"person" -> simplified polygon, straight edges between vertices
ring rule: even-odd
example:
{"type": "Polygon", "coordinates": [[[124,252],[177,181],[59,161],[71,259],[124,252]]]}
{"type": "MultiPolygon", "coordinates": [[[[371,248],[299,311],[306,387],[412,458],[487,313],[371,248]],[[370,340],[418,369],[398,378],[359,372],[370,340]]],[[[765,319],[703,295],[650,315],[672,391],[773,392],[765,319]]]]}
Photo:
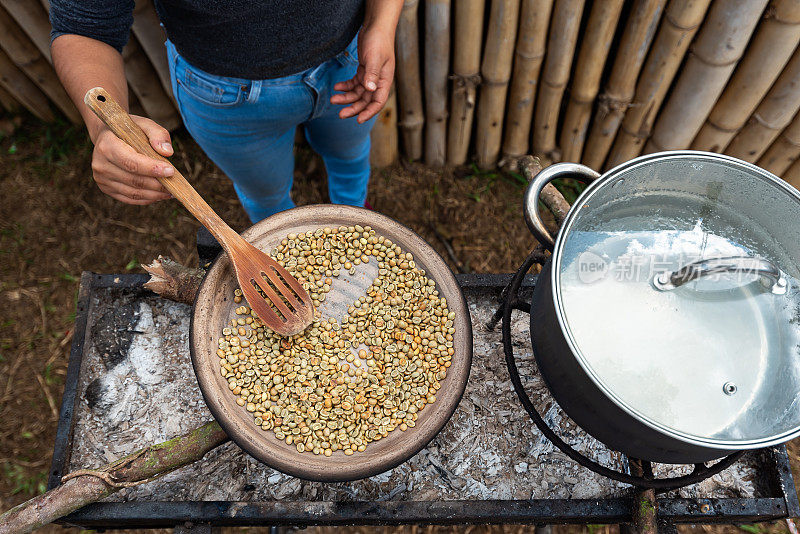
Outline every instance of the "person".
{"type": "MultiPolygon", "coordinates": [[[[293,147],[296,126],[302,125],[310,146],[322,156],[328,176],[329,197],[333,203],[365,206],[369,173],[370,127],[387,99],[394,74],[394,36],[403,0],[155,0],[156,9],[168,38],[166,45],[174,97],[186,129],[211,159],[231,179],[241,203],[253,222],[294,206],[290,194],[294,166],[293,147]]],[[[86,90],[101,85],[127,110],[127,86],[121,52],[130,33],[134,0],[51,0],[51,52],[57,74],[81,113],[94,146],[92,168],[94,180],[103,192],[124,203],[144,205],[171,197],[156,178],[172,176],[173,167],[135,152],[118,138],[82,103],[86,90]]],[[[163,127],[144,117],[133,116],[157,152],[166,157],[173,154],[170,135],[163,127]]]]}

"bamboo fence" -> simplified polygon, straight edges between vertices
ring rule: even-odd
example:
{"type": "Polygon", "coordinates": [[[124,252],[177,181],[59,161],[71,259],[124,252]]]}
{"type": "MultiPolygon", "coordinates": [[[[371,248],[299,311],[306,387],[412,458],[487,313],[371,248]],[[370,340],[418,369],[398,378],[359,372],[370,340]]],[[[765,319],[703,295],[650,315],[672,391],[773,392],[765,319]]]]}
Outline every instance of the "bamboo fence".
{"type": "Polygon", "coordinates": [[[800,158],[800,112],[794,118],[792,122],[778,137],[762,156],[757,160],[757,165],[779,176],[783,174],[792,164],[800,158]]]}
{"type": "Polygon", "coordinates": [[[426,110],[425,133],[425,163],[433,167],[443,166],[446,160],[447,101],[450,43],[450,0],[425,0],[425,14],[424,89],[426,110]]]}
{"type": "Polygon", "coordinates": [[[396,91],[393,85],[386,104],[379,114],[371,133],[371,140],[372,148],[370,154],[370,160],[372,165],[376,167],[385,167],[394,163],[398,157],[398,144],[397,107],[396,91]]]}
{"type": "Polygon", "coordinates": [[[474,37],[482,35],[485,5],[485,0],[458,0],[454,6],[454,39],[451,108],[447,138],[447,162],[451,164],[462,164],[467,161],[474,113],[476,102],[477,88],[480,83],[481,39],[474,37]]]}
{"type": "Polygon", "coordinates": [[[796,188],[800,189],[800,160],[796,160],[781,176],[790,184],[796,188]]]}
{"type": "Polygon", "coordinates": [[[703,20],[711,0],[672,0],[667,7],[665,15],[638,81],[634,98],[635,105],[628,109],[606,164],[612,167],[640,155],[651,133],[659,110],[691,43],[703,20]]]}
{"type": "Polygon", "coordinates": [[[540,71],[545,55],[548,28],[553,4],[553,0],[522,0],[511,87],[509,91],[509,98],[503,144],[504,161],[515,160],[527,154],[528,150],[534,104],[540,71]]]}
{"type": "Polygon", "coordinates": [[[800,54],[796,54],[786,66],[777,80],[757,108],[748,122],[733,139],[726,149],[726,153],[750,162],[755,162],[791,121],[793,117],[800,108],[800,54]]]}
{"type": "MultiPolygon", "coordinates": [[[[475,162],[481,167],[507,166],[515,169],[520,157],[531,152],[544,164],[573,160],[602,171],[643,153],[686,148],[723,152],[755,163],[799,186],[800,180],[800,0],[603,0],[405,0],[397,32],[395,89],[373,132],[373,163],[377,168],[394,163],[400,157],[436,166],[475,162]]],[[[57,81],[50,60],[47,0],[0,0],[0,113],[17,113],[26,110],[43,120],[80,120],[57,81]]],[[[124,52],[132,109],[174,129],[181,123],[171,90],[163,33],[151,0],[136,0],[130,41],[124,52]]]]}
{"type": "Polygon", "coordinates": [[[601,169],[625,115],[632,103],[635,92],[636,81],[650,45],[654,37],[666,0],[636,0],[623,33],[619,48],[606,89],[600,100],[590,135],[582,161],[592,168],[601,169]]]}
{"type": "Polygon", "coordinates": [[[699,132],[692,143],[693,149],[718,151],[724,150],[735,135],[744,125],[787,63],[800,42],[800,0],[776,0],[760,23],[739,66],[699,132]]]}
{"type": "Polygon", "coordinates": [[[418,160],[422,158],[423,152],[423,136],[424,118],[420,66],[418,19],[419,0],[405,0],[398,25],[396,37],[396,72],[398,99],[400,115],[399,125],[401,132],[406,155],[411,159],[418,160]]]}
{"type": "Polygon", "coordinates": [[[556,145],[558,120],[561,110],[562,100],[569,78],[574,52],[577,46],[578,34],[585,0],[556,0],[549,32],[545,61],[534,109],[534,117],[532,139],[532,149],[544,165],[561,159],[556,145]]]}
{"type": "Polygon", "coordinates": [[[718,99],[744,51],[768,0],[717,0],[712,5],[706,20],[693,45],[691,51],[669,99],[661,112],[652,136],[645,148],[645,152],[685,148],[689,146],[718,99]]]}
{"type": "Polygon", "coordinates": [[[484,168],[493,167],[497,160],[501,146],[503,120],[508,86],[511,76],[515,38],[518,24],[519,0],[491,0],[491,9],[481,71],[481,92],[477,109],[476,152],[476,161],[479,167],[484,168]]]}
{"type": "Polygon", "coordinates": [[[577,61],[574,78],[562,127],[561,140],[562,157],[564,161],[580,161],[595,99],[599,91],[602,73],[611,45],[624,0],[607,0],[593,5],[577,61]]]}

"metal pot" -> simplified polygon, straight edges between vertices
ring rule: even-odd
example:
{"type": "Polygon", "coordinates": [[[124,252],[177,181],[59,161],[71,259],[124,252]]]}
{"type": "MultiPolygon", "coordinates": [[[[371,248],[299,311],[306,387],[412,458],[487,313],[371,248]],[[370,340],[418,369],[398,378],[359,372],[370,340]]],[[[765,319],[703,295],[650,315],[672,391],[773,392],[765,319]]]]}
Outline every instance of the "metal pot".
{"type": "Polygon", "coordinates": [[[540,371],[558,403],[575,422],[609,447],[636,458],[665,463],[700,463],[737,451],[776,445],[800,434],[800,193],[777,177],[749,163],[718,154],[684,151],[644,155],[601,175],[580,164],[558,164],[545,169],[532,180],[525,197],[525,216],[532,233],[553,252],[536,283],[531,310],[532,345],[540,371]],[[589,183],[568,214],[555,240],[538,215],[538,197],[543,187],[556,178],[573,178],[589,183]]]}

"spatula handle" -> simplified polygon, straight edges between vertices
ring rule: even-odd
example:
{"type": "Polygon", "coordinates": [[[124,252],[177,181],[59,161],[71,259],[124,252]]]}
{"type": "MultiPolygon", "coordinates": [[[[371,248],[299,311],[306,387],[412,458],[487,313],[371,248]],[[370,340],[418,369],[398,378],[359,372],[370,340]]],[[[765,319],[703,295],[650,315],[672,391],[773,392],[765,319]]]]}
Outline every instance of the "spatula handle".
{"type": "MultiPolygon", "coordinates": [[[[171,164],[166,158],[156,152],[144,131],[134,122],[130,116],[113,98],[103,87],[95,87],[87,92],[84,98],[86,104],[109,128],[114,134],[142,155],[171,164]]],[[[157,177],[167,190],[187,208],[218,240],[226,249],[242,238],[222,220],[197,192],[179,171],[176,167],[171,177],[157,177]]]]}

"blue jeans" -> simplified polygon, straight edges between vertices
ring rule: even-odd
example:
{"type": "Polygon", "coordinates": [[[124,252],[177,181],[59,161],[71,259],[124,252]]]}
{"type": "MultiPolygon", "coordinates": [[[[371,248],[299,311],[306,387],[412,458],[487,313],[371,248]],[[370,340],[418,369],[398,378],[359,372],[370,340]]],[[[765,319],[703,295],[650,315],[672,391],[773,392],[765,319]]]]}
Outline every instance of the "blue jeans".
{"type": "Polygon", "coordinates": [[[355,118],[339,119],[338,113],[343,106],[332,106],[329,101],[335,83],[354,77],[357,66],[357,46],[355,38],[347,49],[334,58],[303,72],[278,79],[254,80],[216,76],[192,67],[168,40],[167,47],[173,91],[185,126],[197,143],[232,181],[242,205],[253,222],[294,206],[290,193],[293,179],[294,163],[293,146],[296,126],[303,125],[309,145],[323,158],[328,177],[329,198],[333,203],[360,206],[365,203],[369,175],[370,129],[375,119],[359,125],[355,118]]]}

